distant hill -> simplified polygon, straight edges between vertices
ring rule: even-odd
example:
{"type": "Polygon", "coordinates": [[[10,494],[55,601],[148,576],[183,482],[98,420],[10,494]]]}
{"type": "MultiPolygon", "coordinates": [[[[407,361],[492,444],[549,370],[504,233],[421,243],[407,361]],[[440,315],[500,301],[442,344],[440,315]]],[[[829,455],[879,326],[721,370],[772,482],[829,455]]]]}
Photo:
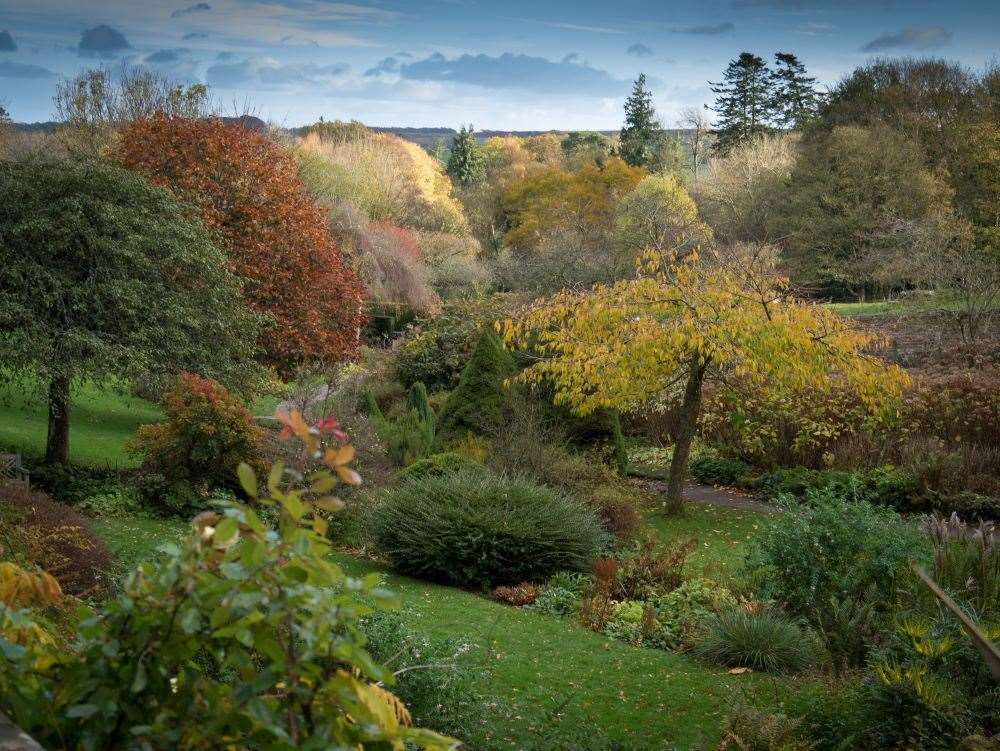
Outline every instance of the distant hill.
{"type": "MultiPolygon", "coordinates": [[[[428,149],[433,149],[438,142],[443,142],[447,146],[458,131],[448,127],[420,127],[368,126],[371,131],[382,133],[391,133],[428,149]]],[[[555,129],[551,130],[481,130],[476,132],[477,139],[481,142],[492,137],[503,137],[512,136],[524,138],[549,133],[564,135],[571,131],[555,129]]],[[[14,123],[16,131],[27,133],[52,131],[60,125],[56,121],[30,123],[14,123]]],[[[222,118],[226,122],[243,122],[253,130],[262,131],[268,127],[264,121],[254,116],[245,116],[240,118],[222,118]]],[[[669,134],[682,138],[689,132],[681,129],[666,129],[669,134]]],[[[596,131],[608,137],[617,136],[618,130],[596,131]]],[[[290,132],[298,134],[302,128],[292,128],[290,132]]]]}

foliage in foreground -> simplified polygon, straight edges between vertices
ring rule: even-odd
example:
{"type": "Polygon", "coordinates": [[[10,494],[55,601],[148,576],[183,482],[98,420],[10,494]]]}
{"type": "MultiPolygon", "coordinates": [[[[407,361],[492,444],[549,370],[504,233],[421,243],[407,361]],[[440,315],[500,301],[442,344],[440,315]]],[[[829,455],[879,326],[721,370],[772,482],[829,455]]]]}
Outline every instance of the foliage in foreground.
{"type": "Polygon", "coordinates": [[[427,748],[447,749],[453,742],[434,733],[409,727],[410,715],[402,703],[383,686],[394,679],[365,651],[359,620],[373,611],[366,599],[385,607],[395,600],[374,578],[352,579],[330,560],[322,510],[336,511],[342,503],[329,494],[338,478],[351,484],[360,480],[346,465],[354,455],[349,445],[328,445],[293,412],[287,425],[329,468],[302,482],[276,464],[260,492],[252,469],[241,465],[240,479],[246,493],[277,514],[278,529],[267,528],[253,507],[235,503],[197,517],[184,546],[167,546],[168,557],[162,565],[143,564],[125,583],[119,596],[79,622],[77,638],[66,647],[52,648],[37,642],[24,646],[9,638],[31,623],[30,613],[0,606],[0,706],[15,722],[50,748],[117,749],[140,747],[210,749],[225,747],[278,749],[346,747],[402,750],[408,741],[427,748]]]}
{"type": "Polygon", "coordinates": [[[695,654],[704,659],[730,667],[744,667],[771,672],[796,672],[808,666],[813,660],[814,654],[809,636],[799,625],[779,611],[765,609],[757,613],[734,609],[716,615],[707,623],[707,634],[695,649],[695,654]]]}
{"type": "Polygon", "coordinates": [[[370,530],[379,549],[399,572],[453,584],[482,587],[542,580],[559,570],[584,570],[607,540],[594,513],[578,501],[556,491],[519,478],[496,475],[488,472],[466,470],[442,475],[411,478],[389,492],[373,513],[370,530]]]}

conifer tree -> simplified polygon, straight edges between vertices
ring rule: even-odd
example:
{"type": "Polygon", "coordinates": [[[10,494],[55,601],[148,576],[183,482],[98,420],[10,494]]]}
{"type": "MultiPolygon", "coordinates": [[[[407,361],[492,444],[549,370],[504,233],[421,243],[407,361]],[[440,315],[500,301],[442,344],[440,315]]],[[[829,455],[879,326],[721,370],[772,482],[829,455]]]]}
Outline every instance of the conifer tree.
{"type": "Polygon", "coordinates": [[[768,131],[772,102],[772,77],[766,64],[762,58],[749,52],[743,52],[727,66],[722,82],[710,84],[711,90],[718,95],[713,109],[720,116],[716,132],[717,138],[714,149],[717,154],[726,155],[736,146],[747,141],[755,136],[768,131]]]}
{"type": "Polygon", "coordinates": [[[656,118],[655,109],[652,102],[652,94],[646,87],[646,75],[641,73],[634,83],[632,92],[625,103],[625,123],[620,132],[619,156],[631,166],[649,168],[657,162],[663,141],[662,127],[656,118]]]}
{"type": "Polygon", "coordinates": [[[815,89],[816,79],[808,76],[804,64],[792,53],[777,52],[775,56],[775,68],[771,74],[772,97],[771,108],[776,126],[785,129],[799,129],[816,115],[823,96],[815,89]]]}
{"type": "Polygon", "coordinates": [[[481,182],[485,177],[485,161],[474,134],[474,130],[471,124],[467,128],[463,126],[453,140],[446,169],[447,174],[461,185],[465,186],[481,182]]]}

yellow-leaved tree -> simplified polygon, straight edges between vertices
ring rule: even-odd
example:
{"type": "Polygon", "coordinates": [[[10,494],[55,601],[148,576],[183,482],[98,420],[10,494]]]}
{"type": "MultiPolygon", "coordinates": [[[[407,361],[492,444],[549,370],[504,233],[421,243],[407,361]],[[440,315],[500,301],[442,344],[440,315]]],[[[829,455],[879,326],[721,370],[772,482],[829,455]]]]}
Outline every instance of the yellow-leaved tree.
{"type": "Polygon", "coordinates": [[[665,401],[680,404],[665,506],[670,512],[680,510],[691,444],[697,430],[703,387],[712,380],[722,388],[751,387],[776,394],[850,387],[873,413],[889,407],[908,379],[903,371],[865,353],[877,343],[876,338],[822,306],[794,298],[785,279],[776,273],[776,253],[769,246],[737,246],[684,257],[650,251],[644,255],[636,278],[579,292],[564,292],[532,304],[516,319],[501,324],[506,344],[530,349],[539,359],[518,376],[526,382],[552,382],[557,403],[566,404],[582,415],[601,409],[629,411],[665,401]]]}

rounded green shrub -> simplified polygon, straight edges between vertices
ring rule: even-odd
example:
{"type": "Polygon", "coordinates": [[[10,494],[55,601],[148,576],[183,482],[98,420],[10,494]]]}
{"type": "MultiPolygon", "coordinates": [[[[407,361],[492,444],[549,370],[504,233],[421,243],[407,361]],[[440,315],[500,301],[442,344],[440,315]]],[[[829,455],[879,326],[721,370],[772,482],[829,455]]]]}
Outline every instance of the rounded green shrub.
{"type": "Polygon", "coordinates": [[[814,657],[813,640],[797,623],[779,611],[769,610],[753,613],[740,610],[731,610],[714,616],[708,621],[706,637],[695,647],[694,654],[707,661],[730,667],[745,667],[768,672],[796,672],[805,668],[812,662],[814,657]]]}
{"type": "Polygon", "coordinates": [[[689,461],[689,470],[692,477],[697,481],[704,484],[714,484],[728,486],[737,486],[750,475],[751,469],[749,465],[744,462],[738,460],[709,456],[699,456],[689,461]]]}
{"type": "Polygon", "coordinates": [[[456,452],[444,452],[431,455],[418,460],[407,467],[400,472],[400,478],[420,478],[430,476],[438,476],[466,470],[471,471],[481,470],[486,471],[484,466],[475,460],[456,452]]]}
{"type": "Polygon", "coordinates": [[[373,512],[370,531],[377,546],[398,571],[427,579],[459,585],[483,587],[543,580],[559,570],[584,570],[607,541],[594,513],[578,500],[520,478],[497,475],[486,472],[465,470],[453,473],[409,478],[389,493],[373,512]]]}

